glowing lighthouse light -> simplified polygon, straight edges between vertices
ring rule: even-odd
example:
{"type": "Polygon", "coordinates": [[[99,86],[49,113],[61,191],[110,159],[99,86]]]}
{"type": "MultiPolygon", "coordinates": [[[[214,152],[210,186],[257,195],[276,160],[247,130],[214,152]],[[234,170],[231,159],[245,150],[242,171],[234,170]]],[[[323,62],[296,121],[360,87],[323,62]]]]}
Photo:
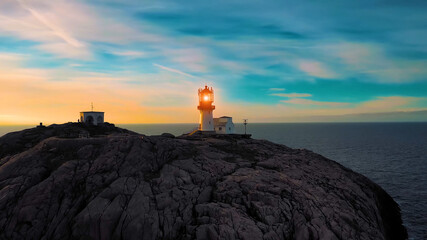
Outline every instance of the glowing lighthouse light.
{"type": "Polygon", "coordinates": [[[214,96],[213,89],[206,86],[203,90],[202,88],[198,90],[199,100],[198,110],[200,111],[200,121],[199,130],[204,131],[214,131],[213,111],[215,108],[214,104],[213,106],[214,96]]]}

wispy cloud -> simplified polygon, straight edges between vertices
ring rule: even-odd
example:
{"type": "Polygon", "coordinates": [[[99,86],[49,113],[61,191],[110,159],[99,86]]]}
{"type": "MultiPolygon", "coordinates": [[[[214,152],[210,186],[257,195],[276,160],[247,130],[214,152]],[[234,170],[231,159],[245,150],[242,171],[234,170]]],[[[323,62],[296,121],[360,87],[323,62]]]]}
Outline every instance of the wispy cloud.
{"type": "MultiPolygon", "coordinates": [[[[253,122],[264,122],[268,121],[283,122],[299,122],[328,121],[340,121],[341,116],[348,115],[345,121],[364,121],[363,116],[359,118],[352,118],[356,114],[367,114],[400,112],[404,111],[408,112],[417,111],[426,111],[427,107],[413,107],[420,102],[426,102],[427,98],[418,98],[399,96],[394,96],[390,97],[376,97],[370,100],[359,103],[335,102],[331,102],[305,101],[307,99],[301,99],[305,102],[295,101],[297,104],[286,103],[274,105],[260,104],[230,104],[225,106],[225,110],[218,109],[221,113],[233,112],[233,118],[238,119],[249,118],[253,122]],[[260,116],[259,112],[263,112],[260,116]]],[[[398,118],[402,121],[406,117],[398,118]]],[[[367,121],[372,120],[372,118],[366,118],[367,121]]],[[[393,121],[393,117],[386,120],[393,121]]],[[[418,121],[422,119],[418,118],[418,121]]]]}
{"type": "MultiPolygon", "coordinates": [[[[0,36],[16,37],[16,38],[34,42],[28,45],[35,47],[38,50],[56,55],[62,58],[69,58],[87,60],[94,56],[96,51],[103,51],[105,44],[125,44],[131,42],[137,42],[141,43],[154,42],[161,44],[166,37],[145,31],[143,26],[138,29],[133,28],[126,22],[122,22],[121,19],[111,15],[111,10],[104,12],[106,8],[95,8],[94,6],[78,1],[67,1],[63,0],[51,1],[38,1],[8,0],[0,3],[0,36]]],[[[132,50],[127,53],[136,52],[132,50]]]]}
{"type": "Polygon", "coordinates": [[[43,44],[39,45],[35,48],[42,51],[52,53],[61,58],[78,59],[83,60],[87,60],[92,58],[92,54],[87,48],[83,47],[74,48],[74,47],[70,48],[66,43],[58,42],[56,43],[51,43],[43,44]]]}
{"type": "Polygon", "coordinates": [[[112,54],[119,56],[127,57],[131,57],[133,58],[138,57],[142,57],[146,55],[146,53],[139,51],[113,51],[112,54]]]}
{"type": "Polygon", "coordinates": [[[29,7],[25,4],[24,4],[22,0],[17,0],[22,7],[30,12],[36,19],[50,30],[51,30],[53,34],[54,34],[63,40],[70,45],[77,48],[83,47],[84,45],[83,43],[73,37],[63,29],[60,27],[56,25],[51,21],[49,20],[37,11],[36,10],[29,7]]]}
{"type": "Polygon", "coordinates": [[[392,57],[387,52],[385,47],[379,44],[369,43],[340,42],[333,45],[328,45],[323,48],[333,57],[338,57],[340,68],[342,75],[349,77],[362,77],[366,80],[383,83],[398,83],[424,81],[427,74],[427,59],[421,59],[417,58],[413,59],[409,58],[403,59],[396,56],[392,57]]]}
{"type": "Polygon", "coordinates": [[[153,65],[161,69],[171,72],[175,73],[188,77],[195,79],[200,79],[197,77],[192,75],[179,70],[168,67],[154,63],[153,64],[153,65]]]}
{"type": "Polygon", "coordinates": [[[285,91],[285,88],[269,88],[270,91],[285,91]]]}
{"type": "Polygon", "coordinates": [[[178,49],[164,49],[163,52],[164,56],[165,56],[171,60],[172,62],[177,63],[184,67],[190,71],[195,72],[205,72],[207,71],[207,67],[205,64],[206,59],[205,54],[201,49],[195,48],[180,48],[178,49]]]}
{"type": "Polygon", "coordinates": [[[274,96],[275,96],[291,98],[297,98],[306,97],[310,97],[313,95],[306,93],[274,93],[269,95],[274,96]]]}
{"type": "Polygon", "coordinates": [[[296,98],[291,98],[293,99],[285,100],[281,100],[281,102],[286,103],[301,105],[311,105],[329,107],[339,107],[349,105],[348,103],[336,102],[316,101],[308,99],[296,98]]]}
{"type": "Polygon", "coordinates": [[[322,64],[322,63],[316,61],[308,60],[301,60],[298,64],[299,69],[304,72],[311,76],[317,77],[320,78],[325,78],[332,79],[337,77],[337,74],[333,72],[322,64]]]}
{"type": "Polygon", "coordinates": [[[358,108],[363,109],[365,113],[366,112],[382,112],[387,109],[395,109],[410,105],[420,101],[424,101],[427,99],[423,97],[415,97],[393,96],[388,96],[386,97],[377,97],[376,99],[369,101],[362,102],[362,103],[358,105],[358,108]]]}

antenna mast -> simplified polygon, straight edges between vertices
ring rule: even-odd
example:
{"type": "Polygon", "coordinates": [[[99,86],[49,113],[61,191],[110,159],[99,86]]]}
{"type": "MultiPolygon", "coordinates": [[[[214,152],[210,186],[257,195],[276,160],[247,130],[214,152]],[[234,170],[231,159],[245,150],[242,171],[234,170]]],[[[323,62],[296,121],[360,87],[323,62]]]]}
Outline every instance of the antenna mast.
{"type": "Polygon", "coordinates": [[[249,119],[242,119],[244,120],[244,124],[243,122],[245,128],[245,132],[244,135],[248,134],[246,132],[246,125],[248,124],[247,120],[249,119]]]}
{"type": "Polygon", "coordinates": [[[93,113],[93,102],[91,102],[91,110],[93,113]]]}

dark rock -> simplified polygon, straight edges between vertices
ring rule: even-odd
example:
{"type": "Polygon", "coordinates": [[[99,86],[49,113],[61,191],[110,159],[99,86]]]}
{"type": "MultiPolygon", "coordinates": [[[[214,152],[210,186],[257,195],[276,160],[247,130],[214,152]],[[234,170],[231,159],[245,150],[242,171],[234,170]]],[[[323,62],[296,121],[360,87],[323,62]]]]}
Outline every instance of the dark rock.
{"type": "Polygon", "coordinates": [[[175,138],[175,136],[173,134],[169,133],[164,133],[160,135],[163,137],[171,138],[175,138]]]}
{"type": "Polygon", "coordinates": [[[50,137],[71,138],[94,137],[120,133],[135,134],[134,132],[116,127],[112,124],[108,123],[104,123],[97,126],[84,124],[85,123],[67,123],[65,124],[53,124],[49,126],[39,126],[21,131],[8,133],[0,138],[0,158],[4,157],[8,155],[15,154],[23,151],[29,149],[41,141],[50,137]]]}
{"type": "MultiPolygon", "coordinates": [[[[305,150],[298,150],[266,141],[232,137],[172,138],[168,135],[149,137],[136,134],[122,129],[107,127],[105,131],[89,129],[77,125],[78,131],[86,130],[91,136],[83,138],[59,138],[61,125],[57,125],[9,134],[0,139],[0,239],[265,239],[406,239],[407,235],[401,221],[399,207],[387,193],[369,179],[315,153],[305,150]]],[[[72,132],[77,129],[67,126],[65,131],[72,132]]]]}

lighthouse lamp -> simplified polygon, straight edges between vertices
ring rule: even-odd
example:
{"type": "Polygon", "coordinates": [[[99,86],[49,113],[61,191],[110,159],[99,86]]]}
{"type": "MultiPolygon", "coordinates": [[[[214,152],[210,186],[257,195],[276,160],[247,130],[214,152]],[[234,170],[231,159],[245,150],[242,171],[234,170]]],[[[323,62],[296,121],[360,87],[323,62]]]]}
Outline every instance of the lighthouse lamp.
{"type": "Polygon", "coordinates": [[[212,87],[210,88],[206,86],[205,87],[204,89],[201,88],[198,90],[199,100],[198,110],[200,111],[200,121],[199,130],[202,131],[214,131],[213,112],[215,108],[213,104],[214,98],[214,93],[212,87]]]}

